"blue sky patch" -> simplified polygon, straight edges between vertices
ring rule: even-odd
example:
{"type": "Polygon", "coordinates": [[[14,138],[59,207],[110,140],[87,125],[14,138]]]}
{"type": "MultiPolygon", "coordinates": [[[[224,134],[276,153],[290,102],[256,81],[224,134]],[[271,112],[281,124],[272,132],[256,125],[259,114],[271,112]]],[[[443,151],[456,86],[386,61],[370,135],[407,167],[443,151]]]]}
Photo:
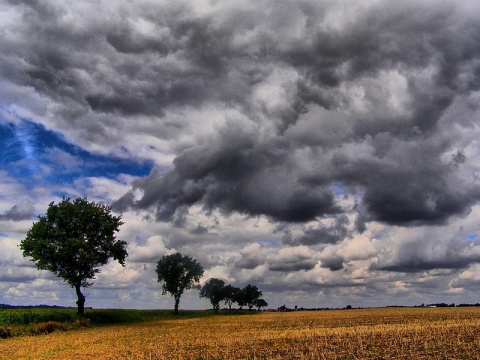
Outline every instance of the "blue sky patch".
{"type": "Polygon", "coordinates": [[[147,176],[154,164],[148,161],[140,162],[135,162],[131,160],[116,157],[93,154],[67,142],[57,133],[47,130],[43,126],[24,120],[17,124],[0,124],[0,163],[2,170],[6,171],[8,175],[27,185],[32,183],[50,186],[70,183],[79,176],[86,177],[95,177],[100,176],[113,178],[122,173],[137,176],[147,176]]]}
{"type": "Polygon", "coordinates": [[[470,233],[472,234],[467,234],[464,238],[465,240],[470,241],[474,241],[478,238],[478,234],[470,233]]]}

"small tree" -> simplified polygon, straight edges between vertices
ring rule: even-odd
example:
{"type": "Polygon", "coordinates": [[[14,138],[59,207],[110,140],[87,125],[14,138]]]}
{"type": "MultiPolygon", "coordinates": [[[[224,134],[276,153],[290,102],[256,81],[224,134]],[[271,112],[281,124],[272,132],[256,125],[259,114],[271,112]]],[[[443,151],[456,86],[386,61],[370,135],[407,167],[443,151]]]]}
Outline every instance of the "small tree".
{"type": "Polygon", "coordinates": [[[210,278],[205,284],[202,288],[200,292],[200,297],[209,299],[212,305],[216,314],[220,307],[220,302],[225,299],[225,282],[222,280],[214,278],[210,278]]]}
{"type": "Polygon", "coordinates": [[[236,302],[241,310],[243,309],[243,307],[247,305],[246,299],[245,298],[245,294],[243,290],[244,289],[239,289],[239,290],[235,295],[234,302],[236,302]]]}
{"type": "Polygon", "coordinates": [[[48,270],[64,280],[76,290],[77,299],[77,315],[84,316],[85,297],[80,289],[92,286],[91,279],[95,279],[95,275],[101,271],[97,267],[106,264],[111,257],[124,266],[125,259],[128,255],[125,249],[126,242],[116,239],[115,234],[123,223],[120,216],[112,216],[110,207],[92,202],[88,202],[86,198],[77,198],[72,202],[68,197],[58,204],[50,203],[45,216],[39,216],[39,221],[34,223],[19,246],[25,257],[29,256],[39,270],[48,270]]]}
{"type": "Polygon", "coordinates": [[[233,303],[236,302],[238,295],[241,291],[238,287],[235,287],[231,285],[227,285],[224,289],[224,301],[229,307],[229,312],[231,312],[233,303]]]}
{"type": "Polygon", "coordinates": [[[254,285],[252,285],[248,284],[246,287],[241,290],[241,295],[240,299],[243,304],[244,305],[248,306],[250,312],[253,307],[258,299],[262,296],[262,292],[254,285]]]}
{"type": "Polygon", "coordinates": [[[269,305],[268,304],[264,299],[257,299],[255,302],[255,307],[257,307],[260,312],[261,307],[265,308],[269,305]]]}
{"type": "Polygon", "coordinates": [[[178,251],[177,253],[163,256],[157,263],[156,272],[158,276],[158,282],[164,282],[162,287],[163,295],[169,293],[175,298],[175,305],[174,310],[175,314],[177,316],[180,299],[184,291],[199,286],[194,283],[198,283],[204,272],[203,267],[194,259],[187,255],[183,256],[178,251]]]}

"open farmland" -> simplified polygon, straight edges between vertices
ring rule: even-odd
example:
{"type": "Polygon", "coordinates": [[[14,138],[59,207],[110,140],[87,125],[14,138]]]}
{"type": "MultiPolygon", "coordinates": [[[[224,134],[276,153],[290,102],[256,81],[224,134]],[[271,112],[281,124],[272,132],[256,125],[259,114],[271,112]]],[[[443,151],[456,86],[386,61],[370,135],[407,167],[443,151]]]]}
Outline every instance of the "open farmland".
{"type": "Polygon", "coordinates": [[[480,359],[480,308],[389,308],[383,309],[305,311],[282,313],[268,313],[240,315],[192,316],[181,315],[177,318],[152,318],[145,323],[102,326],[70,331],[56,331],[48,335],[20,336],[0,340],[0,359],[7,359],[480,359]]]}

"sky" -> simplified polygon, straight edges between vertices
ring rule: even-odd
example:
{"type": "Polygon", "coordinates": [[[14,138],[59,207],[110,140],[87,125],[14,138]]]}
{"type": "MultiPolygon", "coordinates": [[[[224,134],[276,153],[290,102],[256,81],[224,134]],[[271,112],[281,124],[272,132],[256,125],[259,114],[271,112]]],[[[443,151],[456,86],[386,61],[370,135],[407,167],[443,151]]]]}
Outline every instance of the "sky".
{"type": "MultiPolygon", "coordinates": [[[[178,251],[196,259],[205,269],[202,283],[215,277],[235,286],[257,285],[271,309],[284,305],[313,308],[355,306],[418,305],[424,303],[477,303],[480,295],[480,14],[479,0],[406,1],[260,0],[164,0],[114,1],[0,0],[0,303],[16,305],[35,304],[75,306],[75,291],[51,273],[36,270],[34,263],[23,257],[18,245],[32,225],[52,201],[80,197],[110,206],[124,220],[117,237],[127,242],[128,257],[124,268],[114,261],[106,265],[86,293],[86,306],[101,308],[173,308],[173,298],[163,295],[154,268],[161,257],[178,251]]],[[[210,306],[192,289],[183,295],[179,308],[198,309],[210,306]]]]}

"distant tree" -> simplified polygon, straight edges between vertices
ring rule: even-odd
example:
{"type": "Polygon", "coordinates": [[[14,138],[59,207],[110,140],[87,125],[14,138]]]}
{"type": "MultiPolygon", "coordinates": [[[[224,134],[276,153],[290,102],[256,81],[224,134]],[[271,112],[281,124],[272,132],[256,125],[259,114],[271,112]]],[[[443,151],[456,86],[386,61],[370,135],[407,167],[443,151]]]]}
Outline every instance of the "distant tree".
{"type": "Polygon", "coordinates": [[[238,295],[241,291],[241,289],[237,287],[235,287],[231,285],[227,285],[224,289],[224,300],[225,304],[227,304],[229,308],[229,312],[231,312],[233,303],[235,303],[237,299],[238,295]]]}
{"type": "Polygon", "coordinates": [[[194,259],[187,255],[183,256],[178,252],[173,254],[164,256],[157,262],[156,272],[158,276],[158,282],[164,282],[162,287],[163,295],[169,293],[175,298],[175,305],[174,310],[175,314],[177,316],[180,299],[185,290],[198,287],[200,286],[195,284],[198,283],[204,272],[203,267],[194,259]]]}
{"type": "Polygon", "coordinates": [[[247,305],[245,298],[245,294],[243,290],[244,289],[239,289],[239,290],[235,295],[234,302],[237,303],[241,311],[243,308],[243,307],[247,305]]]}
{"type": "Polygon", "coordinates": [[[25,257],[29,256],[39,270],[48,270],[76,289],[77,301],[77,315],[84,316],[85,297],[80,289],[90,287],[93,283],[88,280],[95,279],[96,274],[100,273],[99,266],[107,264],[110,257],[124,266],[125,259],[128,255],[125,249],[126,242],[116,239],[115,234],[123,223],[120,216],[112,216],[110,207],[92,202],[88,202],[86,198],[78,198],[73,201],[69,197],[57,204],[50,202],[45,216],[39,216],[39,220],[32,225],[25,238],[21,241],[19,246],[25,257]]]}
{"type": "Polygon", "coordinates": [[[220,307],[220,302],[225,299],[225,283],[222,279],[210,278],[204,285],[201,289],[200,293],[200,297],[209,299],[214,309],[215,313],[217,313],[220,307]]]}
{"type": "Polygon", "coordinates": [[[265,300],[260,298],[255,301],[255,307],[257,307],[259,311],[262,307],[265,308],[269,305],[268,304],[265,300]]]}
{"type": "Polygon", "coordinates": [[[250,312],[253,307],[254,307],[257,300],[262,296],[262,292],[254,285],[252,285],[248,284],[247,286],[242,289],[240,293],[238,299],[241,301],[242,305],[240,306],[248,306],[250,312]]]}

